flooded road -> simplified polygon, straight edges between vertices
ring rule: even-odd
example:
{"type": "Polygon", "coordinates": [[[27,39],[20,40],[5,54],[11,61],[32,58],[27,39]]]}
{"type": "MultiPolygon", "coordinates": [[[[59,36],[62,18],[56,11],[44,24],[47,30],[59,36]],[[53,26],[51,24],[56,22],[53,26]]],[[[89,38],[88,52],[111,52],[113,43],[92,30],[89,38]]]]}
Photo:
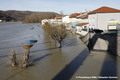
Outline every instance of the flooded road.
{"type": "MultiPolygon", "coordinates": [[[[102,75],[107,76],[107,75],[114,76],[120,76],[119,73],[120,61],[119,57],[115,57],[103,52],[95,52],[95,54],[93,56],[89,56],[89,54],[88,50],[84,44],[79,38],[79,36],[74,35],[70,35],[64,40],[62,49],[59,48],[55,46],[54,41],[53,41],[49,38],[47,34],[44,33],[40,24],[39,23],[31,24],[23,24],[19,22],[11,22],[9,23],[0,23],[0,80],[87,80],[85,79],[77,79],[76,76],[104,76],[102,75]],[[21,47],[21,45],[22,41],[24,45],[27,44],[27,40],[33,40],[31,39],[38,40],[38,42],[34,44],[34,45],[31,49],[30,59],[34,64],[35,65],[24,69],[17,68],[14,69],[9,66],[8,66],[10,58],[10,53],[11,49],[15,49],[18,53],[16,54],[22,54],[23,51],[21,47]]],[[[92,80],[99,80],[98,78],[96,79],[89,79],[92,80]]]]}

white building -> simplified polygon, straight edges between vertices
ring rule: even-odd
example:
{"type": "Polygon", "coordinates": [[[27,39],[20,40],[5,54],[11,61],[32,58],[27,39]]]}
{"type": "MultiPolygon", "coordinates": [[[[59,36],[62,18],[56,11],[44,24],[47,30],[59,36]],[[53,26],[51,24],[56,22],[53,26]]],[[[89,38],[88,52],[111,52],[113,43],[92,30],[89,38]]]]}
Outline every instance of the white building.
{"type": "Polygon", "coordinates": [[[63,24],[63,22],[66,23],[70,22],[69,21],[69,16],[63,15],[59,15],[54,18],[48,19],[43,19],[42,21],[42,25],[44,25],[44,23],[49,22],[47,23],[54,24],[54,23],[57,24],[55,23],[59,24],[63,24]]]}
{"type": "Polygon", "coordinates": [[[48,19],[43,19],[41,22],[43,26],[46,22],[50,22],[49,21],[48,19]]]}
{"type": "Polygon", "coordinates": [[[75,14],[71,14],[69,17],[69,19],[70,23],[75,22],[79,22],[78,18],[76,17],[81,14],[79,13],[73,13],[75,14]]]}
{"type": "Polygon", "coordinates": [[[88,31],[88,27],[89,23],[80,23],[78,24],[77,24],[75,28],[76,28],[76,33],[78,33],[82,31],[83,30],[88,31]]]}
{"type": "Polygon", "coordinates": [[[88,23],[89,22],[88,17],[88,12],[83,12],[85,13],[79,13],[81,14],[77,16],[78,22],[79,23],[88,23]]]}
{"type": "Polygon", "coordinates": [[[108,7],[102,7],[100,8],[99,8],[88,13],[89,25],[92,29],[93,28],[103,30],[108,30],[108,26],[109,26],[108,22],[111,20],[120,20],[120,10],[108,7]]]}
{"type": "Polygon", "coordinates": [[[69,16],[64,16],[62,19],[62,23],[70,23],[69,18],[69,16]]]}
{"type": "Polygon", "coordinates": [[[81,35],[85,35],[88,31],[89,27],[88,14],[87,12],[83,13],[80,13],[82,14],[76,17],[79,19],[79,24],[77,24],[75,28],[76,28],[76,33],[81,34],[81,35]],[[85,33],[85,34],[84,34],[84,33],[85,33]]]}

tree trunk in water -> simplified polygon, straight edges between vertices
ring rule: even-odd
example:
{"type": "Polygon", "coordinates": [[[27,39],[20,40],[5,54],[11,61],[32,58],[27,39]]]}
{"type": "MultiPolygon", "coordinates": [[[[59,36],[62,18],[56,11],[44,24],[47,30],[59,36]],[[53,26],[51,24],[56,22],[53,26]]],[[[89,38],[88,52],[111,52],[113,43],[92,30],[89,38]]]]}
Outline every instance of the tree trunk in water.
{"type": "Polygon", "coordinates": [[[28,50],[24,53],[23,60],[23,67],[27,67],[28,62],[29,58],[29,56],[30,52],[29,54],[30,50],[28,50]]]}
{"type": "Polygon", "coordinates": [[[60,44],[59,48],[63,47],[62,46],[61,42],[59,42],[59,46],[60,44]]]}
{"type": "Polygon", "coordinates": [[[12,68],[13,67],[17,65],[17,63],[16,60],[17,62],[16,58],[16,54],[14,50],[12,50],[11,61],[12,68]]]}
{"type": "Polygon", "coordinates": [[[56,39],[55,41],[55,48],[56,46],[56,39]]]}

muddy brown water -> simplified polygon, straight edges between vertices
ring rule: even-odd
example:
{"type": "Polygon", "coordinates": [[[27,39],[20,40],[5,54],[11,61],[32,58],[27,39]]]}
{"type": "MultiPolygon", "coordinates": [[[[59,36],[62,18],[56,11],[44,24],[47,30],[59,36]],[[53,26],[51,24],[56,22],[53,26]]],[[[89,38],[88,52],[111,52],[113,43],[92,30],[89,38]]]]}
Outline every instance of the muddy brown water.
{"type": "Polygon", "coordinates": [[[0,23],[0,80],[87,80],[85,79],[79,78],[85,76],[90,77],[94,76],[98,77],[94,79],[92,78],[89,80],[101,80],[97,78],[100,76],[115,76],[119,77],[120,75],[119,76],[120,68],[119,70],[120,64],[120,58],[118,57],[113,56],[107,53],[101,52],[95,52],[93,56],[89,56],[89,53],[87,48],[84,44],[79,38],[79,36],[75,35],[69,35],[66,40],[64,40],[62,49],[56,47],[54,43],[42,29],[42,27],[39,23],[31,24],[23,24],[20,22],[3,22],[5,23],[0,23]],[[9,66],[8,66],[10,58],[10,53],[11,49],[15,49],[18,53],[16,54],[21,55],[24,50],[22,50],[21,45],[22,41],[24,44],[24,45],[28,43],[26,42],[29,40],[34,40],[38,40],[38,42],[34,44],[34,45],[31,49],[30,59],[34,64],[34,66],[29,66],[31,67],[20,69],[22,68],[13,68],[9,66]],[[78,79],[76,78],[78,75],[79,77],[78,79]]]}

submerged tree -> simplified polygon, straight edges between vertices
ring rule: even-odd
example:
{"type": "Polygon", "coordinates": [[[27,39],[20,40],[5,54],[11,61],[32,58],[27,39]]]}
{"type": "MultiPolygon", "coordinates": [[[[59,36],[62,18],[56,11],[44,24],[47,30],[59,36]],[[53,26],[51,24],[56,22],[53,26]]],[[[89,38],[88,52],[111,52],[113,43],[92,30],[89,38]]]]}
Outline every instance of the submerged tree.
{"type": "Polygon", "coordinates": [[[55,40],[56,43],[56,41],[60,44],[59,48],[63,47],[62,46],[62,41],[66,38],[67,34],[66,28],[63,24],[59,25],[59,24],[50,25],[49,23],[45,23],[45,25],[43,25],[43,30],[44,28],[46,32],[50,35],[53,40],[55,40]]]}
{"type": "Polygon", "coordinates": [[[42,28],[48,33],[50,32],[51,26],[47,21],[43,26],[42,28]]]}
{"type": "Polygon", "coordinates": [[[66,29],[64,25],[58,25],[57,27],[56,25],[55,32],[53,34],[56,36],[53,36],[58,42],[60,44],[59,48],[63,47],[62,46],[62,42],[66,37],[67,36],[66,29]]]}

